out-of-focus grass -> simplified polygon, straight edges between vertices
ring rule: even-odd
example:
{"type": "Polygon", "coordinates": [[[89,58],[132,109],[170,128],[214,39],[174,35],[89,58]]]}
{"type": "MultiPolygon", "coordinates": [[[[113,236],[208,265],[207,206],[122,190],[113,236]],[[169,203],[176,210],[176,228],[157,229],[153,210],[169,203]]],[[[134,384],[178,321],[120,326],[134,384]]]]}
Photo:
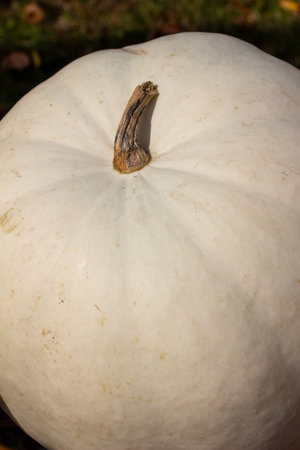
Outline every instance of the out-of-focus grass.
{"type": "Polygon", "coordinates": [[[183,31],[210,31],[231,34],[254,44],[266,51],[299,67],[300,67],[300,14],[299,1],[279,0],[111,0],[41,0],[37,2],[5,0],[0,3],[0,81],[1,85],[0,102],[0,118],[27,91],[75,58],[96,50],[111,47],[119,47],[148,40],[163,35],[183,31]],[[23,64],[23,69],[14,67],[23,64]]]}

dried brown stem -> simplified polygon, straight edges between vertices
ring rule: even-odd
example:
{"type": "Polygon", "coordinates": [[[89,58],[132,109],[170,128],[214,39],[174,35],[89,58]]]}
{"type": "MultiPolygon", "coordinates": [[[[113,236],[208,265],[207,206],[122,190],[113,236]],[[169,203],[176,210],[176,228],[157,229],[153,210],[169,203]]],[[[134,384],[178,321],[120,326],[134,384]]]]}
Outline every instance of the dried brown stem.
{"type": "Polygon", "coordinates": [[[113,167],[121,173],[125,173],[127,174],[142,168],[151,161],[151,156],[149,150],[141,147],[137,141],[137,130],[140,118],[144,110],[151,101],[158,93],[156,86],[151,81],[147,81],[136,87],[126,107],[122,117],[116,134],[114,146],[114,154],[113,167]]]}

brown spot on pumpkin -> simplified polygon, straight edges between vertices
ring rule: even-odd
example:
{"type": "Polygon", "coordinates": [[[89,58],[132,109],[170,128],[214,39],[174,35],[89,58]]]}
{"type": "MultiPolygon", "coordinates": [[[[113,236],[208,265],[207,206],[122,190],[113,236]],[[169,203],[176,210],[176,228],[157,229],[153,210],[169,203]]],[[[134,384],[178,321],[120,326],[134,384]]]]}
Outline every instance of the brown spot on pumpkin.
{"type": "Polygon", "coordinates": [[[41,299],[42,295],[40,295],[36,297],[33,310],[35,311],[38,307],[41,299]]]}
{"type": "Polygon", "coordinates": [[[11,171],[16,177],[21,178],[21,176],[19,172],[15,170],[11,170],[11,171]]]}
{"type": "Polygon", "coordinates": [[[102,317],[97,319],[97,322],[102,326],[104,326],[107,319],[105,318],[107,317],[102,316],[102,317]]]}
{"type": "Polygon", "coordinates": [[[9,234],[10,233],[14,231],[20,224],[23,219],[24,221],[24,217],[20,217],[20,210],[16,208],[9,208],[0,218],[0,225],[5,233],[9,234]]]}
{"type": "Polygon", "coordinates": [[[108,384],[104,383],[100,383],[100,385],[102,388],[103,392],[107,393],[111,395],[112,395],[113,391],[111,386],[108,384]]]}
{"type": "Polygon", "coordinates": [[[107,319],[103,313],[101,309],[98,305],[94,304],[94,307],[102,314],[101,317],[97,318],[97,322],[102,326],[104,326],[107,319]]]}
{"type": "Polygon", "coordinates": [[[129,47],[125,47],[121,49],[124,51],[132,54],[140,55],[144,55],[149,53],[148,51],[142,48],[134,48],[136,49],[129,47]]]}
{"type": "Polygon", "coordinates": [[[42,335],[45,336],[49,334],[51,334],[51,330],[48,330],[44,328],[42,328],[42,335]]]}

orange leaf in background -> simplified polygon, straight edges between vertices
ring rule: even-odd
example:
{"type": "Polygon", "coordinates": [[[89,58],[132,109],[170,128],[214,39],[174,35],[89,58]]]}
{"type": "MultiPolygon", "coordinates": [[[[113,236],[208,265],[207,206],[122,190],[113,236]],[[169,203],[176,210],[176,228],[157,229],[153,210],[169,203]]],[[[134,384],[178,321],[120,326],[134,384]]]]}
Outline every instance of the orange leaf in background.
{"type": "Polygon", "coordinates": [[[299,4],[297,1],[289,0],[280,0],[279,5],[280,3],[280,7],[291,12],[295,13],[299,12],[300,8],[299,4]]]}
{"type": "Polygon", "coordinates": [[[25,23],[32,24],[37,24],[41,22],[44,19],[45,15],[44,11],[38,4],[34,3],[29,3],[24,6],[23,15],[23,19],[25,23]]]}

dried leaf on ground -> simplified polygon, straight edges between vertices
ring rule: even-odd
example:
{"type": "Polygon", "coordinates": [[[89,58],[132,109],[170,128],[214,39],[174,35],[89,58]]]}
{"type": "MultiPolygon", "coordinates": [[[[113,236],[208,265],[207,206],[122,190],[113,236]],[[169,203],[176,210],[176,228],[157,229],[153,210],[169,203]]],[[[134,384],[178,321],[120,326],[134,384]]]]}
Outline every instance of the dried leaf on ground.
{"type": "Polygon", "coordinates": [[[25,52],[19,51],[16,51],[12,52],[3,59],[1,65],[3,69],[10,70],[23,71],[29,67],[31,63],[29,55],[25,52]]]}
{"type": "Polygon", "coordinates": [[[300,11],[300,6],[298,1],[288,0],[280,0],[279,5],[280,3],[280,7],[291,12],[296,13],[300,11]]]}
{"type": "Polygon", "coordinates": [[[32,24],[37,24],[41,22],[44,18],[45,17],[45,13],[44,11],[38,4],[34,3],[29,3],[24,6],[23,15],[23,19],[25,23],[32,24]]]}

